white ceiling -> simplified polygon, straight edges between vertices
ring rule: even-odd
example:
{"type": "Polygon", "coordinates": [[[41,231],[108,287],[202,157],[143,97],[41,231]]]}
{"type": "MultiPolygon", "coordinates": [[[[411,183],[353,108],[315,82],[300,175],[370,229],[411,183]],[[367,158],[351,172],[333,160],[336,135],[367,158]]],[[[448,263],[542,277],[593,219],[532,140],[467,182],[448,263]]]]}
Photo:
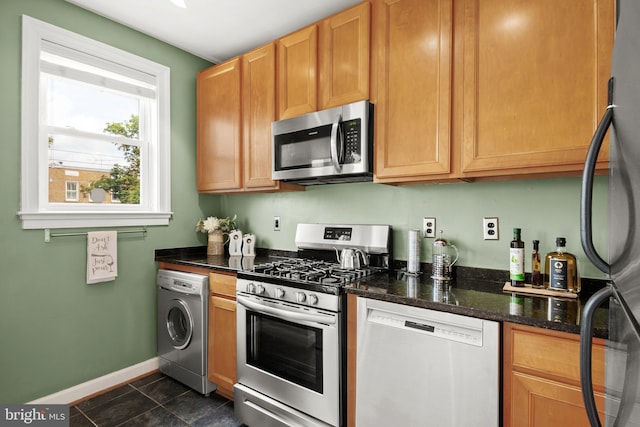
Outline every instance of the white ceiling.
{"type": "Polygon", "coordinates": [[[355,4],[362,0],[184,0],[186,8],[177,7],[169,0],[66,0],[69,2],[170,44],[215,63],[231,58],[355,4]]]}

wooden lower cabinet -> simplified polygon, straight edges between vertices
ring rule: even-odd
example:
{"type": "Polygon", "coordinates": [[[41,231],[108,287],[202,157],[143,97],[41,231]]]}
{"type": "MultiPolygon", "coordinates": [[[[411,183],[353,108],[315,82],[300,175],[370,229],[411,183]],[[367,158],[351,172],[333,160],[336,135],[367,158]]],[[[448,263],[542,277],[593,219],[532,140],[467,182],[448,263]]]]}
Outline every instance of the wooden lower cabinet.
{"type": "Polygon", "coordinates": [[[233,396],[233,386],[236,381],[236,305],[235,290],[236,276],[217,273],[209,273],[209,279],[210,295],[209,299],[208,342],[208,379],[217,385],[217,393],[232,400],[233,396]]]}
{"type": "MultiPolygon", "coordinates": [[[[590,425],[585,411],[581,391],[579,369],[579,335],[508,323],[505,322],[503,332],[504,359],[503,363],[504,387],[503,404],[504,426],[523,427],[570,426],[574,427],[590,425]]],[[[593,353],[593,377],[596,405],[601,410],[604,406],[604,340],[594,338],[593,353]]]]}

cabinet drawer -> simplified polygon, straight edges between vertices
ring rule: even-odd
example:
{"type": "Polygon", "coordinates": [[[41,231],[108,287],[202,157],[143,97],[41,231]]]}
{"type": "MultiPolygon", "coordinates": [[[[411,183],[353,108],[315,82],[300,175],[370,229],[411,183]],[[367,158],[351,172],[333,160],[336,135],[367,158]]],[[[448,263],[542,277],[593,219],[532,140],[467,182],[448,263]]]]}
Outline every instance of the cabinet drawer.
{"type": "Polygon", "coordinates": [[[228,275],[217,273],[209,273],[209,285],[211,294],[216,294],[226,296],[235,299],[236,291],[236,279],[235,275],[228,275]]]}
{"type": "MultiPolygon", "coordinates": [[[[511,341],[511,346],[505,347],[511,350],[512,367],[516,370],[532,370],[550,376],[566,379],[576,384],[580,384],[579,357],[579,335],[516,325],[505,328],[505,338],[511,341]]],[[[604,380],[604,346],[602,340],[594,339],[592,361],[594,386],[603,388],[604,380]]]]}

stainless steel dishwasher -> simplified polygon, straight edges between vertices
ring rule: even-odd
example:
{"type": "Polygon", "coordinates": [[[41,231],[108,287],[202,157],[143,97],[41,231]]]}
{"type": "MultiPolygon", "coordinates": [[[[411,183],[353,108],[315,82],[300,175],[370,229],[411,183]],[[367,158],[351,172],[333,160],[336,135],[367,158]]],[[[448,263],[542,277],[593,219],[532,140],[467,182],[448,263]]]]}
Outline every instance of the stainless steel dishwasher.
{"type": "Polygon", "coordinates": [[[357,307],[356,423],[358,427],[419,426],[460,426],[499,426],[499,392],[500,388],[499,365],[499,323],[480,319],[359,297],[357,307]]]}

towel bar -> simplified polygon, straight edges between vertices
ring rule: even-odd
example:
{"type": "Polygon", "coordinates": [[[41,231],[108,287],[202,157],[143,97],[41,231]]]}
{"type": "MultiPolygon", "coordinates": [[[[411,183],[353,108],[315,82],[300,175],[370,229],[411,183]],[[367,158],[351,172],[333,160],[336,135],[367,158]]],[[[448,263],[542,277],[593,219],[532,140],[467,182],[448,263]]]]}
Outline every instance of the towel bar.
{"type": "MultiPolygon", "coordinates": [[[[58,237],[81,236],[86,236],[88,232],[83,232],[61,233],[51,233],[49,229],[44,229],[44,235],[45,233],[44,241],[48,243],[52,237],[58,237]]],[[[119,234],[142,233],[144,238],[146,235],[147,231],[146,227],[141,229],[116,231],[119,234]]]]}

